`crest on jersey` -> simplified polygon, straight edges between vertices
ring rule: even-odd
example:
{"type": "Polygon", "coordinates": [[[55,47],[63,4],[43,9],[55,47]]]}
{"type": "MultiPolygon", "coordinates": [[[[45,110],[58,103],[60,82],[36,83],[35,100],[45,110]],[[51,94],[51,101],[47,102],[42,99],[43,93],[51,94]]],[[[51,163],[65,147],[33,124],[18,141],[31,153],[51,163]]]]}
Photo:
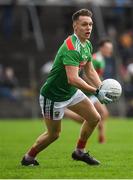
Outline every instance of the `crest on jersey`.
{"type": "Polygon", "coordinates": [[[55,117],[57,118],[59,116],[60,112],[59,111],[55,111],[57,112],[54,112],[55,117]]]}

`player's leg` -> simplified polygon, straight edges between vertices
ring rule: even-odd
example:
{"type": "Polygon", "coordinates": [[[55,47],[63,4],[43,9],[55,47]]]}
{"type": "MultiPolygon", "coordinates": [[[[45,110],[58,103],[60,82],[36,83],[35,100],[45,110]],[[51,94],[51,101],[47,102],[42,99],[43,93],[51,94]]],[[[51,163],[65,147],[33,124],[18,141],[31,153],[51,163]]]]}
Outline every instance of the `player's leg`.
{"type": "Polygon", "coordinates": [[[100,116],[99,114],[92,103],[90,101],[88,98],[86,98],[77,104],[70,106],[69,109],[81,116],[84,120],[85,119],[81,128],[80,137],[83,141],[86,141],[88,138],[92,133],[96,126],[100,120],[100,116]]]}
{"type": "Polygon", "coordinates": [[[61,131],[61,120],[56,121],[49,119],[45,119],[45,123],[47,128],[47,131],[39,136],[33,146],[34,150],[35,148],[37,153],[38,153],[44,149],[50,144],[57,139],[58,139],[59,136],[61,131]]]}
{"type": "Polygon", "coordinates": [[[68,118],[75,121],[79,123],[83,123],[84,120],[81,116],[67,108],[65,110],[64,117],[67,118],[68,118]]]}
{"type": "Polygon", "coordinates": [[[41,96],[40,97],[40,103],[43,115],[45,118],[44,120],[46,125],[47,131],[39,136],[33,145],[25,155],[21,162],[22,165],[36,165],[40,164],[35,160],[35,158],[39,152],[46,148],[46,147],[58,138],[61,130],[61,120],[64,114],[64,108],[60,108],[60,109],[55,108],[55,102],[52,101],[48,99],[41,96]],[[57,113],[58,111],[58,115],[57,113]]]}
{"type": "Polygon", "coordinates": [[[101,120],[99,124],[98,124],[99,138],[98,136],[99,143],[104,143],[105,141],[105,122],[109,115],[109,113],[107,107],[103,104],[102,104],[98,101],[94,103],[94,105],[97,110],[101,116],[101,120]]]}
{"type": "Polygon", "coordinates": [[[27,166],[32,164],[33,165],[39,165],[39,164],[35,159],[35,158],[39,152],[40,152],[46,148],[47,146],[53,142],[58,138],[61,131],[61,120],[54,121],[54,120],[49,119],[45,119],[45,123],[47,128],[47,131],[42,134],[37,138],[35,142],[29,150],[25,155],[23,159],[22,160],[21,164],[23,165],[27,165],[27,166]]]}
{"type": "Polygon", "coordinates": [[[91,135],[101,118],[99,114],[92,103],[91,102],[88,98],[85,98],[85,99],[78,103],[69,107],[69,109],[80,115],[85,120],[82,125],[78,141],[76,146],[76,150],[74,151],[72,155],[73,159],[78,160],[80,160],[86,162],[87,164],[94,165],[98,165],[99,163],[100,162],[90,156],[89,154],[85,152],[85,147],[88,139],[91,135]]]}
{"type": "MultiPolygon", "coordinates": [[[[91,101],[94,105],[97,110],[101,116],[101,121],[100,121],[98,126],[99,134],[98,140],[100,143],[104,143],[105,141],[105,121],[108,117],[109,114],[107,109],[105,105],[101,104],[96,97],[92,96],[90,99],[91,99],[91,101]]],[[[68,118],[73,120],[79,123],[82,123],[84,120],[81,116],[67,108],[65,110],[65,115],[64,113],[65,118],[68,118]]]]}

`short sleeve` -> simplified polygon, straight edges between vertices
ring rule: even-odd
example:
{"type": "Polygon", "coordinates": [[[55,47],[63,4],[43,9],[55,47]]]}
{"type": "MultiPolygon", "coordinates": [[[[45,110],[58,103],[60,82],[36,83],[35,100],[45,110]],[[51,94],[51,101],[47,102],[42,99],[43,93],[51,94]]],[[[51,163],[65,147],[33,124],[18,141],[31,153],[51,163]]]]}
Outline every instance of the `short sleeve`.
{"type": "Polygon", "coordinates": [[[81,57],[80,56],[79,52],[78,52],[75,50],[70,50],[66,52],[65,52],[63,56],[63,64],[65,65],[67,65],[72,66],[70,65],[75,66],[79,66],[81,57]]]}
{"type": "Polygon", "coordinates": [[[95,59],[92,59],[93,64],[95,69],[97,68],[101,68],[101,64],[99,63],[100,62],[95,59]]]}

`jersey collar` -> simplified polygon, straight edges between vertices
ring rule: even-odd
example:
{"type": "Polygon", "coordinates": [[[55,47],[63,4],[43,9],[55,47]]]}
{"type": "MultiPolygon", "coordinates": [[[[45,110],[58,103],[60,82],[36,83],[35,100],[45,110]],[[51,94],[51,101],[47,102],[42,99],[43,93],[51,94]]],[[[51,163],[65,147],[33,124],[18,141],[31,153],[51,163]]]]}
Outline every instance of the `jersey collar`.
{"type": "Polygon", "coordinates": [[[84,48],[86,46],[86,42],[85,44],[81,43],[81,42],[76,34],[74,32],[74,36],[78,39],[77,40],[82,47],[84,48]]]}

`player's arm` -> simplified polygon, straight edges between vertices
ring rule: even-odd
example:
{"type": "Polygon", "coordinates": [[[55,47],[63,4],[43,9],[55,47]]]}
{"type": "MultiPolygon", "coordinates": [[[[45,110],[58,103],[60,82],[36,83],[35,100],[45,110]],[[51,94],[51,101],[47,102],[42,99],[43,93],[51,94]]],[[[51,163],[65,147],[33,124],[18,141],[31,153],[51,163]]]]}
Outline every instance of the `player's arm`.
{"type": "MultiPolygon", "coordinates": [[[[106,96],[106,92],[91,86],[84,81],[84,80],[79,77],[78,72],[79,67],[75,66],[65,66],[66,73],[67,75],[68,83],[78,88],[79,89],[84,90],[82,91],[87,91],[96,95],[101,103],[107,103],[105,104],[112,102],[112,100],[107,97],[106,96]]],[[[102,81],[98,82],[101,83],[101,82],[102,81]]]]}
{"type": "MultiPolygon", "coordinates": [[[[91,86],[84,81],[84,80],[79,77],[78,72],[79,67],[75,66],[65,66],[66,73],[67,75],[68,83],[78,88],[79,89],[80,89],[87,92],[87,91],[96,95],[101,103],[107,103],[105,104],[112,102],[112,100],[107,97],[106,96],[106,92],[92,86],[91,86]]],[[[99,81],[99,85],[101,82],[102,81],[99,81]]]]}
{"type": "Polygon", "coordinates": [[[67,75],[68,83],[78,88],[79,89],[84,90],[82,91],[87,91],[94,94],[96,93],[97,88],[93,87],[86,83],[83,79],[79,77],[78,73],[79,67],[77,66],[65,66],[66,73],[67,75]]]}
{"type": "MultiPolygon", "coordinates": [[[[82,79],[80,78],[78,74],[79,68],[79,64],[78,60],[80,57],[79,58],[79,53],[75,51],[69,51],[65,53],[64,52],[63,61],[64,66],[65,64],[66,76],[67,74],[68,83],[72,85],[73,86],[77,87],[77,88],[82,90],[88,92],[95,94],[97,96],[101,103],[106,103],[110,102],[110,98],[109,100],[106,96],[106,93],[101,91],[102,90],[98,89],[100,87],[101,83],[100,79],[99,78],[97,74],[97,79],[94,80],[96,80],[96,86],[94,87],[88,84],[82,79]]],[[[95,74],[95,78],[96,78],[96,73],[94,70],[95,74]]],[[[88,64],[87,67],[89,67],[88,64]]],[[[94,75],[94,73],[91,74],[94,75]]]]}
{"type": "Polygon", "coordinates": [[[86,78],[85,81],[95,87],[99,88],[101,85],[101,81],[99,77],[99,76],[94,68],[94,67],[91,61],[87,62],[84,68],[84,71],[86,76],[83,77],[86,78]]]}

